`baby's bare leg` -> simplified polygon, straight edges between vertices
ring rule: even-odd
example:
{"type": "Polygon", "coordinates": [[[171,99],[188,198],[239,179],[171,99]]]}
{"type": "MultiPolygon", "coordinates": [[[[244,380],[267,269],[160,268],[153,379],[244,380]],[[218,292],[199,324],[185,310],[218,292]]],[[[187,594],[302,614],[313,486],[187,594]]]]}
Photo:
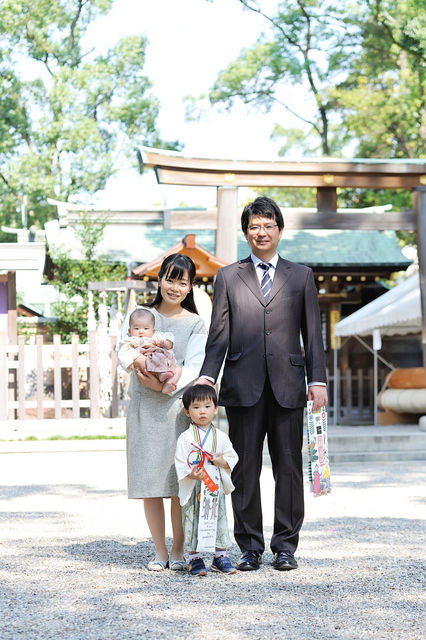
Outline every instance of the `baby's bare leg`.
{"type": "Polygon", "coordinates": [[[175,371],[173,375],[165,382],[162,388],[162,393],[166,394],[171,392],[175,390],[177,385],[177,383],[181,376],[182,370],[181,366],[177,366],[175,371]]]}
{"type": "Polygon", "coordinates": [[[162,382],[166,382],[164,381],[168,380],[173,377],[174,373],[173,371],[168,371],[164,372],[158,373],[158,379],[162,382]]]}

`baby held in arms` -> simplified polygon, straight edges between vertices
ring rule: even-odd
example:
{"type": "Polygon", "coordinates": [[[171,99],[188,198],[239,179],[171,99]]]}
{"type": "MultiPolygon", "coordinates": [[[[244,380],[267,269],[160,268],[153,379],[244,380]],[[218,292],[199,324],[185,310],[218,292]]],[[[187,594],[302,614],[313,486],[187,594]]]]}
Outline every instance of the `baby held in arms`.
{"type": "Polygon", "coordinates": [[[119,358],[123,361],[132,361],[127,368],[128,371],[136,367],[143,372],[154,373],[159,380],[163,382],[162,393],[170,393],[175,390],[182,370],[177,364],[173,351],[174,337],[171,332],[157,332],[155,328],[155,319],[153,313],[147,309],[137,308],[132,313],[129,320],[129,336],[124,339],[119,352],[119,358]]]}

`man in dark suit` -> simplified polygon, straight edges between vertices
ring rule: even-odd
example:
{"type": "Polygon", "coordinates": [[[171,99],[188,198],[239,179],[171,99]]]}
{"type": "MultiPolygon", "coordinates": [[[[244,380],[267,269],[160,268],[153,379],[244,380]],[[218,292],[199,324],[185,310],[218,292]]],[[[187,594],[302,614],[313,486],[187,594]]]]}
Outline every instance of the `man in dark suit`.
{"type": "Polygon", "coordinates": [[[260,196],[244,208],[241,219],[242,228],[251,249],[250,257],[218,270],[215,286],[211,325],[199,382],[215,382],[226,356],[218,403],[225,406],[229,425],[229,436],[240,459],[232,474],[235,487],[232,497],[235,538],[242,552],[237,568],[241,570],[255,570],[259,568],[264,545],[259,479],[262,465],[263,441],[267,433],[275,485],[275,514],[271,548],[274,555],[273,567],[279,571],[298,568],[294,556],[304,515],[302,464],[303,408],[306,404],[305,367],[308,381],[308,399],[313,400],[315,409],[327,403],[325,363],[318,300],[312,270],[306,266],[290,262],[278,256],[277,248],[284,226],[281,210],[273,200],[260,196]],[[301,349],[300,334],[303,338],[304,356],[301,349]]]}

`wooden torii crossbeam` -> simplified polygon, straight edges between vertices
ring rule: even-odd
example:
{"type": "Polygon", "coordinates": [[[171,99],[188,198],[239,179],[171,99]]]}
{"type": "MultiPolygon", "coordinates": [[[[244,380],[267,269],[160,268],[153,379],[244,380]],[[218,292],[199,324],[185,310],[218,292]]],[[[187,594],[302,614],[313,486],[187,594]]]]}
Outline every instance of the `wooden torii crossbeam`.
{"type": "Polygon", "coordinates": [[[299,212],[304,215],[304,228],[318,228],[320,215],[322,228],[342,228],[342,217],[349,214],[337,212],[337,188],[392,189],[412,190],[414,197],[414,210],[406,212],[362,212],[354,214],[351,220],[345,217],[345,228],[396,229],[415,229],[417,233],[422,303],[422,335],[423,359],[426,364],[426,160],[400,159],[348,159],[324,158],[293,161],[283,160],[265,161],[186,157],[181,153],[143,147],[137,153],[141,167],[154,169],[158,183],[165,184],[196,186],[217,186],[217,224],[216,255],[229,263],[236,259],[238,202],[238,187],[309,187],[317,189],[317,213],[299,212]],[[364,217],[368,215],[368,224],[363,223],[364,217]]]}
{"type": "Polygon", "coordinates": [[[213,158],[194,158],[185,156],[181,153],[142,147],[140,156],[145,167],[154,169],[159,183],[192,186],[226,186],[269,187],[327,187],[385,189],[412,189],[426,184],[426,160],[348,159],[323,158],[295,161],[277,160],[271,161],[219,159],[213,158]]]}

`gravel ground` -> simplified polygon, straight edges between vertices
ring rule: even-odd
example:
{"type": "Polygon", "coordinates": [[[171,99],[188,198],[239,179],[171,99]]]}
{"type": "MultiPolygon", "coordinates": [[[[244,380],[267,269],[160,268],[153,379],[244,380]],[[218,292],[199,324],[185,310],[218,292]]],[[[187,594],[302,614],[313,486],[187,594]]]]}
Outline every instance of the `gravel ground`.
{"type": "MultiPolygon", "coordinates": [[[[286,640],[390,638],[401,640],[419,640],[425,636],[424,599],[424,503],[426,492],[422,462],[361,464],[356,471],[339,464],[332,466],[333,494],[315,499],[306,492],[306,517],[298,551],[299,570],[286,573],[271,569],[272,553],[264,553],[264,563],[260,571],[226,576],[211,572],[204,578],[192,578],[185,574],[147,572],[145,565],[154,553],[139,501],[127,501],[125,489],[125,460],[123,451],[66,452],[2,453],[0,459],[0,639],[120,640],[137,638],[160,639],[218,638],[230,640],[282,638],[286,640]]],[[[273,488],[271,469],[265,466],[262,476],[265,532],[271,536],[273,488]]],[[[239,554],[235,544],[230,553],[235,561],[239,554]]]]}

